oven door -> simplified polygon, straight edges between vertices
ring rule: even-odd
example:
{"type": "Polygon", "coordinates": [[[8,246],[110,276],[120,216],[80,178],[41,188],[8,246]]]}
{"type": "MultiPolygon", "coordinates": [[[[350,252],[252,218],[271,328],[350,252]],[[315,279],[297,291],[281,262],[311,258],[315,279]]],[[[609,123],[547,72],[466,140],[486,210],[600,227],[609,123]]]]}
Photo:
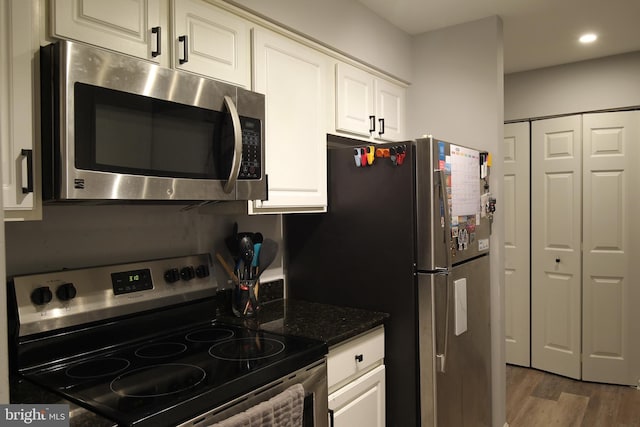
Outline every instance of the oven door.
{"type": "Polygon", "coordinates": [[[303,418],[303,427],[328,427],[328,395],[326,361],[324,358],[322,361],[299,370],[294,373],[235,399],[227,404],[196,417],[178,426],[179,427],[208,427],[232,417],[240,413],[251,409],[260,403],[265,402],[296,384],[301,384],[304,389],[303,418]]]}
{"type": "MultiPolygon", "coordinates": [[[[238,87],[182,72],[163,68],[147,62],[84,45],[64,41],[43,49],[43,81],[51,81],[51,88],[43,92],[45,100],[50,96],[53,102],[43,102],[43,107],[51,106],[42,116],[50,116],[51,132],[42,132],[50,137],[43,150],[44,170],[54,185],[45,200],[238,200],[237,179],[262,182],[263,148],[263,117],[242,117],[237,109],[238,87]],[[243,141],[245,158],[243,163],[243,141]]],[[[264,97],[259,94],[249,93],[256,98],[264,97]]]]}

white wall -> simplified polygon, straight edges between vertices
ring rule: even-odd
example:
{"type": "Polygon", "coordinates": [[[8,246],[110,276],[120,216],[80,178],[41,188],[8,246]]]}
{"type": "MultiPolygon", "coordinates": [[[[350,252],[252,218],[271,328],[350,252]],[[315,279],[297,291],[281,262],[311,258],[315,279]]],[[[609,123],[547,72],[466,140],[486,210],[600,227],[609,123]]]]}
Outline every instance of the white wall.
{"type": "Polygon", "coordinates": [[[253,11],[294,30],[359,60],[404,81],[412,81],[411,75],[410,36],[380,17],[354,0],[231,0],[227,0],[228,2],[253,11]]]}
{"type": "Polygon", "coordinates": [[[492,192],[498,200],[498,209],[492,229],[491,244],[491,314],[492,336],[493,426],[503,426],[505,422],[505,398],[504,301],[503,218],[500,211],[500,202],[503,198],[503,170],[501,160],[503,156],[503,86],[502,21],[497,16],[432,32],[415,37],[412,47],[413,67],[413,83],[408,92],[408,129],[410,135],[432,134],[438,138],[490,152],[494,158],[490,182],[492,192]]]}
{"type": "Polygon", "coordinates": [[[570,64],[505,75],[505,117],[507,121],[619,108],[640,106],[640,51],[570,64]]]}

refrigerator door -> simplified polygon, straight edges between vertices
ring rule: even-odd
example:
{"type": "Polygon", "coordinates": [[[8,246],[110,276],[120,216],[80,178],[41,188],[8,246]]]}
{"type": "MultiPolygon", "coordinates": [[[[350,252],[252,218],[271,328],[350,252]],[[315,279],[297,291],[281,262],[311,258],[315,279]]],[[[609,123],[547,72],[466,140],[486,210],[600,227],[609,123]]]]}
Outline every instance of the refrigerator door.
{"type": "Polygon", "coordinates": [[[468,426],[479,427],[491,425],[491,357],[490,334],[489,267],[489,256],[484,256],[456,266],[449,275],[419,274],[418,285],[419,310],[420,386],[422,426],[468,426]]]}
{"type": "Polygon", "coordinates": [[[482,197],[486,192],[480,165],[480,152],[430,137],[416,140],[416,184],[417,246],[417,270],[422,271],[436,271],[452,264],[457,264],[489,252],[490,223],[482,206],[482,197]]]}

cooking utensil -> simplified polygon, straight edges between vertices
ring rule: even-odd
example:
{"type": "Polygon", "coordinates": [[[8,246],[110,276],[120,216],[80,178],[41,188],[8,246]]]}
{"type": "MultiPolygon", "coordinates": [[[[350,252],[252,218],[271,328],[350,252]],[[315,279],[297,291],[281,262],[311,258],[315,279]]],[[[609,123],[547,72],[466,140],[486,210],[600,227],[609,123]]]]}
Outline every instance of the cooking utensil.
{"type": "Polygon", "coordinates": [[[250,275],[251,266],[254,256],[254,247],[252,239],[248,235],[244,235],[240,240],[239,245],[239,254],[240,258],[243,262],[243,267],[240,279],[248,279],[250,275]]]}
{"type": "Polygon", "coordinates": [[[229,265],[224,259],[220,253],[216,253],[216,257],[232,281],[237,284],[239,282],[238,278],[229,265]]]}
{"type": "Polygon", "coordinates": [[[259,275],[266,270],[275,259],[278,253],[279,247],[278,243],[271,239],[267,238],[263,242],[261,246],[259,261],[258,263],[259,267],[259,275]]]}
{"type": "Polygon", "coordinates": [[[258,264],[256,268],[256,275],[254,276],[256,279],[256,284],[254,290],[256,298],[258,298],[259,292],[259,278],[262,273],[267,269],[274,260],[278,252],[278,243],[271,239],[264,239],[260,249],[258,264]]]}
{"type": "Polygon", "coordinates": [[[263,242],[263,237],[262,233],[258,232],[253,235],[254,249],[254,255],[253,260],[251,266],[251,279],[255,278],[258,272],[259,268],[259,263],[261,247],[263,242]]]}

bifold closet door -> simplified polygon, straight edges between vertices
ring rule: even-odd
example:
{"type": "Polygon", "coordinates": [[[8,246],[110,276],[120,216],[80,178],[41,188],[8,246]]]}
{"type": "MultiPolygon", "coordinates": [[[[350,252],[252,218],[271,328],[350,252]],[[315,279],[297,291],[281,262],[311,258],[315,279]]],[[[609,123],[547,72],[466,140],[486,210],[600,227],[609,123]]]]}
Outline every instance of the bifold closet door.
{"type": "Polygon", "coordinates": [[[583,380],[632,385],[637,385],[640,378],[640,283],[639,274],[636,268],[640,267],[640,111],[590,114],[583,115],[583,230],[583,380]]]}
{"type": "Polygon", "coordinates": [[[504,124],[504,201],[502,205],[504,210],[505,224],[505,342],[507,363],[530,367],[530,172],[530,122],[504,124]]]}
{"type": "Polygon", "coordinates": [[[531,190],[532,196],[531,209],[532,223],[531,242],[532,246],[531,287],[531,361],[533,367],[566,376],[579,379],[581,374],[580,358],[581,354],[581,273],[582,159],[581,115],[535,121],[532,123],[531,190]]]}

